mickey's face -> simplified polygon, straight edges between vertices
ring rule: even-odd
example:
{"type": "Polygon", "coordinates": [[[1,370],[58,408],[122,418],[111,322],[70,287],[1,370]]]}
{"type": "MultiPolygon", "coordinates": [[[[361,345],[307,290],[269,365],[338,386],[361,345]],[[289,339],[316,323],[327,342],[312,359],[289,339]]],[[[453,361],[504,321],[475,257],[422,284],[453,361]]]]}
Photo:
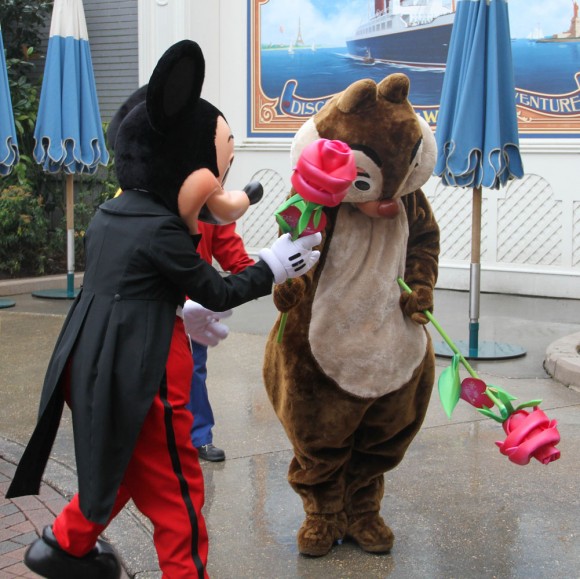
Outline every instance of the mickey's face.
{"type": "Polygon", "coordinates": [[[234,158],[234,139],[229,126],[223,116],[218,116],[217,120],[215,138],[215,147],[218,170],[217,178],[208,168],[199,169],[191,174],[184,182],[179,192],[178,199],[179,214],[187,224],[191,233],[197,233],[197,219],[211,223],[226,224],[235,221],[241,217],[250,205],[250,199],[245,191],[224,190],[224,185],[234,158]]]}
{"type": "Polygon", "coordinates": [[[220,116],[217,120],[215,143],[217,161],[219,173],[218,179],[223,188],[225,182],[234,158],[234,137],[226,120],[220,116]]]}

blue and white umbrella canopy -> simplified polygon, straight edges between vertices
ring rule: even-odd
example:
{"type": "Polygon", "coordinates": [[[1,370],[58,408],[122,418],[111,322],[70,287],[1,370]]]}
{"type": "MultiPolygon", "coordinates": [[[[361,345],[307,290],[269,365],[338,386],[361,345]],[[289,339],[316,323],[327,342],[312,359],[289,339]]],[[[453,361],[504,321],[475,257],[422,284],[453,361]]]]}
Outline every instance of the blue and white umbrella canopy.
{"type": "Polygon", "coordinates": [[[523,168],[519,150],[519,144],[507,0],[458,0],[451,37],[437,123],[436,136],[439,152],[434,174],[440,176],[446,185],[465,187],[483,187],[497,189],[506,184],[509,179],[523,177],[523,168]]]}
{"type": "Polygon", "coordinates": [[[34,134],[35,143],[34,158],[46,172],[56,173],[61,171],[68,174],[95,173],[99,164],[106,165],[110,158],[106,149],[97,97],[87,29],[82,0],[54,0],[50,33],[36,126],[34,134]]]}
{"type": "Polygon", "coordinates": [[[12,170],[14,166],[19,160],[19,153],[9,87],[2,34],[0,27],[0,175],[4,176],[9,174],[12,170]]]}
{"type": "Polygon", "coordinates": [[[508,9],[507,0],[457,0],[457,7],[452,31],[436,129],[438,156],[434,174],[441,177],[444,185],[473,188],[472,232],[470,276],[470,319],[468,348],[458,344],[463,353],[470,358],[487,358],[491,359],[517,357],[525,352],[518,347],[492,343],[479,344],[479,309],[482,188],[499,189],[511,179],[523,177],[524,172],[520,155],[508,9]]]}
{"type": "Polygon", "coordinates": [[[52,19],[36,126],[34,134],[35,146],[33,153],[36,162],[40,164],[47,173],[66,173],[67,259],[67,289],[65,295],[51,295],[46,297],[74,297],[74,174],[94,174],[100,165],[106,165],[110,159],[105,143],[99,109],[87,29],[82,0],[54,0],[52,19]]]}

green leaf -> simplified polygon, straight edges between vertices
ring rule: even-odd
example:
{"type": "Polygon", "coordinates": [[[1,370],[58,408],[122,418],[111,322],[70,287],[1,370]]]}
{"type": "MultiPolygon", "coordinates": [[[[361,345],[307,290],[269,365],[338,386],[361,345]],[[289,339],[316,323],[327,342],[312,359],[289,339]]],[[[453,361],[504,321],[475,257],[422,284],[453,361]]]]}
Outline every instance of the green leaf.
{"type": "Polygon", "coordinates": [[[490,418],[498,422],[503,423],[504,419],[498,416],[487,408],[478,408],[477,411],[490,418]]]}
{"type": "Polygon", "coordinates": [[[315,210],[313,218],[313,224],[315,228],[318,228],[321,219],[322,211],[322,205],[315,210]]]}
{"type": "Polygon", "coordinates": [[[500,412],[502,419],[504,420],[508,417],[510,413],[500,398],[496,396],[497,392],[492,391],[491,389],[487,388],[486,393],[490,399],[498,408],[500,412]]]}
{"type": "Polygon", "coordinates": [[[499,394],[501,394],[500,398],[504,401],[513,401],[517,399],[517,398],[513,396],[506,391],[499,387],[490,384],[488,387],[499,394]]]}
{"type": "Polygon", "coordinates": [[[280,228],[283,233],[291,233],[292,229],[291,228],[286,222],[283,217],[276,213],[275,218],[280,228]]]}
{"type": "Polygon", "coordinates": [[[298,236],[304,232],[307,227],[311,217],[314,208],[311,204],[307,204],[300,217],[298,222],[297,229],[298,236]]]}
{"type": "Polygon", "coordinates": [[[461,390],[459,372],[459,355],[455,354],[452,359],[451,365],[442,372],[438,381],[438,387],[440,400],[444,410],[449,418],[451,418],[452,413],[459,400],[461,390]]]}
{"type": "Polygon", "coordinates": [[[538,406],[542,402],[542,399],[534,400],[533,400],[519,404],[515,410],[516,411],[520,410],[525,408],[538,406]]]}
{"type": "Polygon", "coordinates": [[[492,396],[490,397],[498,407],[500,410],[502,417],[506,418],[515,411],[511,403],[516,398],[504,390],[496,386],[488,385],[487,393],[489,397],[490,392],[494,394],[498,398],[496,399],[492,396]],[[501,404],[497,401],[498,399],[501,403],[501,404]]]}

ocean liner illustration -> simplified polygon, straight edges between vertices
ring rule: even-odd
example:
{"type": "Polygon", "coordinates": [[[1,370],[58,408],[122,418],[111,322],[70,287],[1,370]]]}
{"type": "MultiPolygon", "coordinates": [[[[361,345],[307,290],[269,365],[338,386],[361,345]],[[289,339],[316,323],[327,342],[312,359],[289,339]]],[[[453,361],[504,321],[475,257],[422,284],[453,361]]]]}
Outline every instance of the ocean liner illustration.
{"type": "Polygon", "coordinates": [[[371,56],[376,61],[383,61],[404,66],[424,68],[445,68],[455,10],[454,1],[447,8],[441,0],[374,0],[374,12],[371,17],[359,26],[354,35],[346,40],[349,55],[353,58],[362,60],[371,56]]]}

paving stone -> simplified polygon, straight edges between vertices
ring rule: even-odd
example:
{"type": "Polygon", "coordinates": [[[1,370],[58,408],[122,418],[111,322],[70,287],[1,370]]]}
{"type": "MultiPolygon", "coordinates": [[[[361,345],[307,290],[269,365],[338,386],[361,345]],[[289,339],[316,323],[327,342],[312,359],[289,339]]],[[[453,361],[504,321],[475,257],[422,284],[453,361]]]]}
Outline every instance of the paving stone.
{"type": "Polygon", "coordinates": [[[26,520],[25,516],[20,510],[13,514],[6,516],[2,518],[2,525],[5,527],[10,527],[14,525],[18,524],[26,520]]]}
{"type": "Polygon", "coordinates": [[[32,496],[26,496],[13,498],[12,501],[21,511],[25,511],[37,509],[44,507],[43,503],[35,496],[31,495],[32,496]]]}
{"type": "Polygon", "coordinates": [[[32,523],[40,536],[43,528],[47,525],[52,524],[55,517],[53,513],[49,510],[45,508],[37,509],[33,511],[28,512],[27,515],[29,519],[32,523]]]}
{"type": "Polygon", "coordinates": [[[18,511],[19,510],[17,506],[11,502],[7,502],[7,503],[1,506],[0,507],[0,518],[14,513],[18,511]]]}
{"type": "Polygon", "coordinates": [[[7,540],[0,543],[0,555],[6,553],[13,551],[22,547],[23,546],[18,543],[17,543],[12,540],[7,540]]]}
{"type": "Polygon", "coordinates": [[[26,546],[30,544],[35,541],[39,537],[35,530],[28,533],[24,533],[14,537],[13,541],[26,546]]]}

